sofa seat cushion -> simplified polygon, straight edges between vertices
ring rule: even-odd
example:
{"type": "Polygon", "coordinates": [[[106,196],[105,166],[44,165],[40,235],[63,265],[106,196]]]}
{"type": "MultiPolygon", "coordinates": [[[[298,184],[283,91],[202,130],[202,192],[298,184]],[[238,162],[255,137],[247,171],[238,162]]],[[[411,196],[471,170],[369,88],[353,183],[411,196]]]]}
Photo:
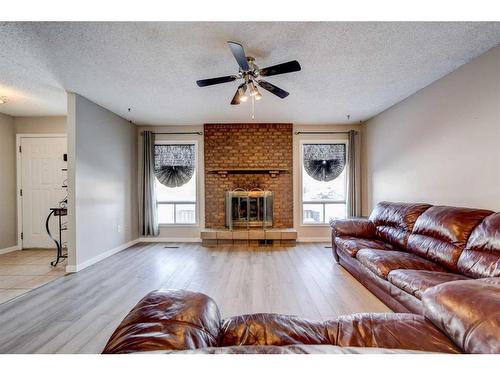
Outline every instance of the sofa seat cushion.
{"type": "Polygon", "coordinates": [[[468,278],[462,275],[444,272],[438,272],[423,270],[418,270],[398,269],[390,272],[387,277],[388,281],[394,285],[419,299],[421,299],[423,292],[432,287],[446,282],[462,280],[467,280],[468,278]]]}
{"type": "Polygon", "coordinates": [[[388,249],[392,250],[395,248],[393,246],[383,241],[374,239],[359,238],[355,237],[348,236],[344,236],[335,238],[335,243],[337,247],[354,258],[360,249],[366,248],[381,249],[388,249]]]}
{"type": "Polygon", "coordinates": [[[400,251],[394,251],[375,249],[362,249],[357,252],[356,257],[360,263],[378,275],[378,276],[386,279],[389,273],[394,270],[401,269],[407,269],[424,270],[440,272],[446,272],[446,270],[442,267],[425,259],[413,254],[400,251]]]}

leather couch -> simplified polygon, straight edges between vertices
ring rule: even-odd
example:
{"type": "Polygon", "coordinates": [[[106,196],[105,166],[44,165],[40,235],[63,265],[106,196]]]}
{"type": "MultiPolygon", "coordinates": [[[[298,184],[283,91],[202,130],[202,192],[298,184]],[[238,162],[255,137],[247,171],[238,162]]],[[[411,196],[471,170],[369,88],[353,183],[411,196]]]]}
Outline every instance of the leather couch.
{"type": "Polygon", "coordinates": [[[332,249],[335,260],[340,264],[389,307],[396,312],[408,312],[424,314],[423,303],[423,296],[426,290],[435,286],[454,281],[461,281],[500,276],[500,214],[488,210],[443,206],[432,206],[428,204],[380,202],[375,208],[368,219],[355,219],[334,220],[330,223],[332,230],[332,249]]]}
{"type": "Polygon", "coordinates": [[[298,317],[268,313],[235,316],[222,320],[216,303],[204,294],[180,290],[163,290],[151,292],[140,301],[125,318],[112,335],[102,353],[239,353],[243,354],[268,353],[278,354],[293,353],[413,353],[429,352],[450,353],[500,353],[500,278],[448,282],[429,289],[423,294],[422,301],[425,316],[403,313],[364,313],[342,316],[336,319],[322,322],[304,319],[298,317]]]}

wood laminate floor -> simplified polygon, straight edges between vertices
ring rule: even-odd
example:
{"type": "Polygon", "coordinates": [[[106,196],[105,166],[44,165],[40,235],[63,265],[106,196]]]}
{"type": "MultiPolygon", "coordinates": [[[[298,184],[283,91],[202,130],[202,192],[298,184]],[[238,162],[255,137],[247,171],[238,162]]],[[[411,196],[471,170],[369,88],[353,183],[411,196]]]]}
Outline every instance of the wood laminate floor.
{"type": "Polygon", "coordinates": [[[205,248],[198,244],[179,243],[177,248],[166,248],[163,243],[148,244],[144,243],[131,247],[76,274],[66,275],[12,300],[0,305],[0,353],[99,353],[114,329],[134,305],[149,291],[161,288],[177,288],[203,292],[212,297],[218,305],[223,317],[256,312],[271,312],[296,315],[314,319],[325,319],[356,312],[389,312],[391,311],[341,267],[335,264],[330,250],[323,244],[299,244],[293,248],[233,248],[229,247],[205,248]]]}

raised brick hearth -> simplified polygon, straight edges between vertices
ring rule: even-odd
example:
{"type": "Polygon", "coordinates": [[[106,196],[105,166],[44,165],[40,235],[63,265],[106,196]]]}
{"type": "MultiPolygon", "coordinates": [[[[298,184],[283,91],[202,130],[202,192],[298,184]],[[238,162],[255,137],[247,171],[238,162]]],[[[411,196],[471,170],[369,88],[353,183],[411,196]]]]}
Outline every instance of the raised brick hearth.
{"type": "Polygon", "coordinates": [[[255,188],[270,190],[274,193],[274,227],[281,228],[293,227],[293,147],[292,124],[204,124],[205,175],[205,224],[207,228],[223,228],[225,224],[224,192],[238,188],[250,189],[255,188]],[[274,177],[265,173],[235,174],[229,174],[225,177],[211,172],[219,170],[230,170],[233,169],[250,169],[285,170],[274,177]]]}

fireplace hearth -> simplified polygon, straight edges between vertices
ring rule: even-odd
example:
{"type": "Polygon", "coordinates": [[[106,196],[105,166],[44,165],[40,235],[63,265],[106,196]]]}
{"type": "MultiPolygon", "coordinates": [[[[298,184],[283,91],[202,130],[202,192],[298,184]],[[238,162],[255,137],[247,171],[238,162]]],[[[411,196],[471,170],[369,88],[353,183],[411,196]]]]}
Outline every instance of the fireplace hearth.
{"type": "Polygon", "coordinates": [[[225,195],[225,219],[226,227],[230,229],[237,228],[271,228],[273,225],[273,193],[270,191],[266,191],[258,189],[247,190],[241,189],[234,189],[236,190],[227,191],[225,195]]]}

